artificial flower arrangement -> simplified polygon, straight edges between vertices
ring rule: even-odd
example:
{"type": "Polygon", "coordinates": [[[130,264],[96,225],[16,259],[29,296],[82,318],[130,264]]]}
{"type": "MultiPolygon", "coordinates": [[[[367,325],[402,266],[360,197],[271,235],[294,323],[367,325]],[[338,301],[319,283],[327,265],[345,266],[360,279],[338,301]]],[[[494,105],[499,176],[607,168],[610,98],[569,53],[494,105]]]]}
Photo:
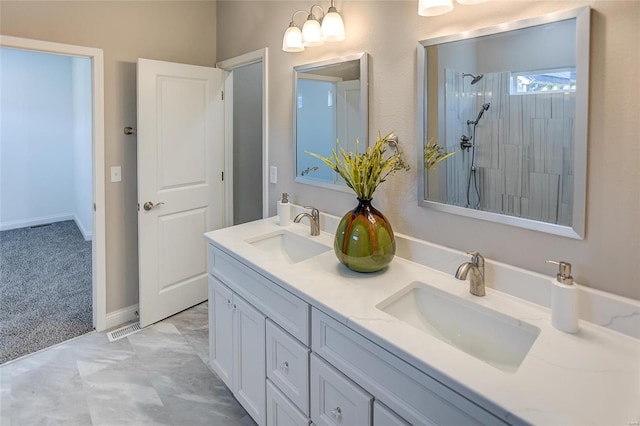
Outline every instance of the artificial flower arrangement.
{"type": "Polygon", "coordinates": [[[427,171],[442,161],[457,153],[459,151],[455,151],[447,153],[443,147],[439,146],[435,138],[431,138],[425,145],[424,150],[424,166],[427,171]]]}
{"type": "Polygon", "coordinates": [[[348,152],[340,146],[338,152],[334,150],[331,156],[325,157],[306,151],[305,152],[321,160],[342,177],[346,185],[355,192],[357,198],[361,200],[371,200],[376,189],[382,183],[391,175],[400,170],[410,170],[409,165],[405,163],[403,156],[397,145],[397,137],[391,132],[383,137],[379,134],[374,145],[368,147],[364,153],[358,153],[359,140],[356,140],[356,152],[348,152]],[[386,149],[392,145],[395,152],[389,155],[386,149]]]}
{"type": "MultiPolygon", "coordinates": [[[[346,185],[354,191],[359,203],[357,207],[344,215],[336,231],[334,241],[334,252],[342,264],[357,272],[374,272],[385,268],[393,259],[396,249],[394,235],[390,224],[383,214],[370,204],[376,189],[392,175],[401,170],[409,170],[410,166],[405,162],[403,154],[398,145],[398,139],[393,131],[384,136],[379,133],[375,143],[367,148],[362,154],[358,152],[359,141],[356,140],[356,152],[348,152],[341,147],[327,158],[307,151],[305,152],[319,159],[342,177],[346,185]]],[[[424,165],[427,170],[455,153],[447,153],[431,140],[424,148],[424,165]]],[[[318,169],[313,167],[304,171],[303,174],[318,169]]]]}

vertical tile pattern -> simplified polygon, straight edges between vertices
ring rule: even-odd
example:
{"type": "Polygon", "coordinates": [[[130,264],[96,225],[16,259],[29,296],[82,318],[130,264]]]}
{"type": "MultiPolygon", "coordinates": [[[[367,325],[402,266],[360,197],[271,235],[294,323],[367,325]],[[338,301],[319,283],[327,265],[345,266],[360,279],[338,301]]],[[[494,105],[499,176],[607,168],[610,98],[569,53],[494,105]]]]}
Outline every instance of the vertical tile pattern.
{"type": "MultiPolygon", "coordinates": [[[[483,79],[473,86],[462,77],[462,71],[447,69],[445,73],[445,144],[447,151],[460,150],[460,135],[473,136],[473,126],[467,126],[467,120],[475,120],[484,103],[492,103],[477,126],[474,140],[478,185],[480,189],[480,209],[565,225],[571,225],[573,194],[573,169],[575,93],[549,93],[522,95],[510,95],[510,72],[486,73],[483,79]]],[[[462,152],[447,160],[446,203],[468,207],[467,196],[472,150],[462,152]]],[[[472,207],[476,199],[472,178],[470,194],[472,207]]]]}

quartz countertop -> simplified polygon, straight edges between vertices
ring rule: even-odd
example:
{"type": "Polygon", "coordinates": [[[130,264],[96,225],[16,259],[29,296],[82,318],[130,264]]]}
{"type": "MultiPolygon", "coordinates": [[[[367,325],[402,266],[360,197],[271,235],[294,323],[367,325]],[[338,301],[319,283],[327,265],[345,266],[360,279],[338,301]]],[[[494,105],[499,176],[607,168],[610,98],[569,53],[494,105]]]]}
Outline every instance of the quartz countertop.
{"type": "Polygon", "coordinates": [[[309,237],[309,224],[292,224],[282,228],[277,223],[277,218],[270,218],[205,233],[207,241],[383,348],[508,422],[513,422],[514,417],[532,424],[637,425],[640,420],[640,340],[616,332],[582,320],[578,334],[567,334],[551,327],[551,310],[488,287],[484,298],[469,295],[469,283],[457,280],[453,276],[397,256],[385,270],[368,274],[353,272],[339,263],[333,252],[333,235],[325,232],[316,237],[309,237]],[[541,332],[516,372],[505,372],[387,314],[376,308],[378,304],[415,281],[419,281],[471,302],[497,311],[538,327],[541,332]],[[329,251],[294,264],[274,260],[268,253],[252,245],[246,241],[284,229],[330,247],[329,251]]]}

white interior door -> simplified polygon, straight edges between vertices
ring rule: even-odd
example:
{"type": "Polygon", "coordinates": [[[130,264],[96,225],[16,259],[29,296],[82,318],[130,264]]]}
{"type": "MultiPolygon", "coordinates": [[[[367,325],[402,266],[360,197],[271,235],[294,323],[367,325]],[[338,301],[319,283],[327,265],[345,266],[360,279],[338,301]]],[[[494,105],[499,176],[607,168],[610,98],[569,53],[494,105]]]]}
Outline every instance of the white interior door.
{"type": "Polygon", "coordinates": [[[138,149],[137,153],[138,193],[139,310],[141,327],[147,326],[207,299],[206,245],[202,233],[224,226],[224,198],[222,176],[224,168],[224,131],[222,91],[224,80],[224,71],[212,68],[142,59],[138,59],[137,77],[138,97],[138,149]]]}
{"type": "Polygon", "coordinates": [[[360,99],[361,101],[360,84],[360,80],[352,80],[337,83],[337,92],[336,129],[337,137],[343,147],[348,151],[355,152],[355,142],[357,138],[360,142],[360,148],[365,150],[369,143],[365,139],[365,132],[362,127],[360,99]]]}

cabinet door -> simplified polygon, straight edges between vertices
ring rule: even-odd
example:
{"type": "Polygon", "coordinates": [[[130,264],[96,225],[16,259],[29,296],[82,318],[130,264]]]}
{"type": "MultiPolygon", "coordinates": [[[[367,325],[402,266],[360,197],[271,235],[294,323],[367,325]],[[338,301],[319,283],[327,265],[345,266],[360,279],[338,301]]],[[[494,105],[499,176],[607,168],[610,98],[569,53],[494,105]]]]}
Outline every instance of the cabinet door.
{"type": "Polygon", "coordinates": [[[234,344],[235,358],[233,382],[234,382],[233,390],[236,397],[241,404],[259,425],[266,425],[266,381],[265,358],[265,316],[248,303],[234,294],[235,319],[235,339],[234,344]]]}
{"type": "Polygon", "coordinates": [[[209,361],[212,368],[226,385],[233,390],[232,374],[233,368],[233,295],[231,291],[215,279],[209,276],[209,306],[212,311],[209,315],[209,361]]]}

